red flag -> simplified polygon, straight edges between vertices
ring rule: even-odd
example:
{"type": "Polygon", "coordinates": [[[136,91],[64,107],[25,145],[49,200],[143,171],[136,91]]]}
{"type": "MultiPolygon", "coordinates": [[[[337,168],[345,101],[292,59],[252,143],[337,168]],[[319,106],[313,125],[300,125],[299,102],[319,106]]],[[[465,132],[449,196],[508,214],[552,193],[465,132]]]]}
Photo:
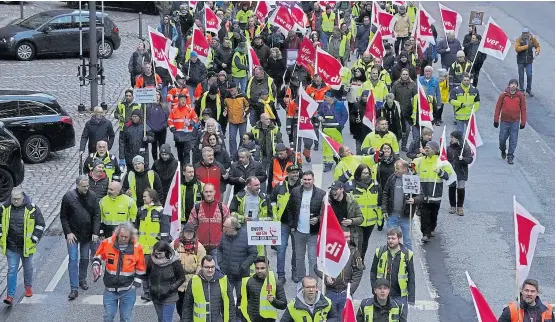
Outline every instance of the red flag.
{"type": "Polygon", "coordinates": [[[305,68],[310,75],[314,75],[314,66],[316,54],[316,49],[308,38],[304,37],[303,41],[302,41],[297,59],[296,63],[301,66],[305,68]]]}
{"type": "Polygon", "coordinates": [[[160,33],[156,30],[150,27],[148,29],[149,37],[151,45],[151,50],[155,64],[160,67],[167,69],[174,80],[180,72],[176,66],[172,62],[173,58],[170,58],[172,49],[171,44],[171,40],[167,39],[164,35],[160,33]]]}
{"type": "Polygon", "coordinates": [[[289,31],[294,28],[294,22],[289,11],[286,7],[282,6],[278,6],[271,17],[270,16],[269,22],[273,25],[279,28],[282,34],[287,37],[289,31]]]}
{"type": "Polygon", "coordinates": [[[528,276],[536,247],[539,233],[544,235],[545,227],[540,224],[538,220],[534,217],[520,204],[516,200],[515,195],[513,200],[514,206],[515,241],[516,253],[516,266],[518,277],[518,283],[520,287],[528,276]]]}
{"type": "Polygon", "coordinates": [[[366,108],[365,113],[362,120],[363,124],[370,128],[372,132],[373,131],[374,131],[376,127],[376,104],[372,90],[370,90],[369,93],[366,105],[366,108]]]}
{"type": "Polygon", "coordinates": [[[340,74],[342,66],[340,62],[334,57],[327,52],[326,52],[321,48],[317,48],[316,69],[316,73],[318,73],[326,84],[337,90],[341,87],[341,78],[340,74]]]}
{"type": "Polygon", "coordinates": [[[432,123],[432,113],[431,106],[427,98],[426,92],[420,82],[418,80],[418,109],[419,125],[432,129],[434,129],[432,123]]]}
{"type": "Polygon", "coordinates": [[[263,1],[258,1],[257,4],[255,11],[255,14],[260,22],[262,22],[266,20],[268,16],[269,12],[269,8],[267,3],[263,1]]]}
{"type": "MultiPolygon", "coordinates": [[[[470,118],[468,122],[467,130],[465,136],[466,143],[469,145],[471,152],[473,156],[473,162],[468,166],[472,166],[475,163],[477,147],[482,146],[483,142],[479,132],[477,124],[476,117],[473,107],[470,118]]],[[[461,154],[463,154],[463,148],[461,154]]]]}
{"type": "Polygon", "coordinates": [[[248,55],[249,71],[253,71],[254,68],[258,66],[261,66],[261,64],[255,51],[248,43],[247,45],[248,51],[248,55]]]}
{"type": "Polygon", "coordinates": [[[291,16],[293,20],[296,27],[301,31],[305,31],[305,29],[309,24],[309,22],[307,16],[303,10],[302,8],[301,8],[296,4],[290,8],[291,16]]]}
{"type": "Polygon", "coordinates": [[[351,293],[351,283],[348,283],[346,294],[346,301],[342,315],[342,322],[355,322],[356,320],[356,316],[352,298],[351,293]]]}
{"type": "Polygon", "coordinates": [[[210,46],[208,41],[202,30],[198,28],[196,24],[194,24],[193,29],[193,34],[191,44],[192,50],[198,54],[198,58],[205,65],[210,51],[210,46]]]}
{"type": "Polygon", "coordinates": [[[457,39],[460,26],[463,20],[462,16],[457,12],[439,3],[439,6],[445,34],[449,31],[454,32],[457,39]]]}
{"type": "Polygon", "coordinates": [[[350,257],[350,252],[348,244],[344,237],[342,229],[332,207],[328,203],[328,192],[325,197],[325,210],[322,218],[318,236],[317,239],[317,267],[327,275],[333,278],[338,277],[348,262],[350,257]]]}
{"type": "Polygon", "coordinates": [[[298,127],[297,136],[317,140],[317,136],[314,130],[314,126],[311,121],[311,117],[314,115],[318,108],[318,103],[306,93],[305,89],[301,85],[299,88],[299,95],[300,101],[299,108],[298,127]]]}
{"type": "Polygon", "coordinates": [[[208,32],[212,32],[216,34],[217,34],[221,27],[221,20],[214,12],[210,7],[206,6],[205,7],[205,30],[208,32]]]}
{"type": "Polygon", "coordinates": [[[371,23],[375,25],[376,27],[378,24],[378,13],[380,12],[384,12],[377,3],[377,1],[373,1],[372,4],[372,10],[371,14],[372,16],[371,23]]]}
{"type": "MultiPolygon", "coordinates": [[[[446,140],[446,127],[444,124],[444,128],[441,136],[439,141],[440,143],[440,149],[438,161],[438,167],[440,168],[446,165],[447,166],[451,167],[453,166],[449,163],[447,155],[446,140]]],[[[449,185],[453,183],[457,180],[457,176],[455,172],[452,167],[452,170],[451,174],[452,173],[446,181],[446,185],[449,185]]]]}
{"type": "Polygon", "coordinates": [[[405,6],[405,1],[394,1],[396,0],[392,1],[392,4],[398,6],[405,6]]]}
{"type": "Polygon", "coordinates": [[[498,320],[487,302],[483,295],[471,279],[468,272],[466,271],[466,275],[469,285],[469,287],[477,314],[478,322],[497,322],[498,320]]]}
{"type": "Polygon", "coordinates": [[[170,235],[173,240],[179,237],[181,225],[181,221],[179,212],[181,208],[180,187],[181,187],[180,178],[181,180],[180,171],[180,165],[178,161],[178,166],[176,170],[169,188],[164,207],[164,215],[171,215],[170,222],[171,225],[170,230],[170,235]]]}
{"type": "Polygon", "coordinates": [[[480,43],[478,50],[482,52],[490,55],[501,60],[504,60],[511,47],[511,42],[504,31],[489,17],[489,21],[480,43]]]}
{"type": "Polygon", "coordinates": [[[377,21],[377,25],[378,31],[379,29],[381,33],[383,38],[387,39],[391,39],[395,36],[393,36],[394,27],[396,20],[395,16],[387,12],[383,11],[380,11],[376,13],[377,21]]]}
{"type": "Polygon", "coordinates": [[[382,59],[384,56],[384,52],[385,52],[382,34],[381,30],[377,31],[377,32],[369,43],[368,47],[366,51],[370,53],[373,57],[382,59]]]}
{"type": "Polygon", "coordinates": [[[339,157],[339,149],[343,145],[333,139],[329,136],[325,134],[321,131],[319,131],[321,135],[322,135],[326,142],[334,152],[337,157],[339,157]]]}
{"type": "Polygon", "coordinates": [[[421,41],[425,40],[430,43],[435,44],[434,36],[433,35],[431,26],[435,21],[429,13],[423,8],[421,3],[419,3],[419,16],[418,23],[419,25],[418,36],[421,41]]]}
{"type": "Polygon", "coordinates": [[[319,4],[322,10],[327,10],[325,9],[331,5],[335,7],[338,1],[319,1],[319,4]]]}

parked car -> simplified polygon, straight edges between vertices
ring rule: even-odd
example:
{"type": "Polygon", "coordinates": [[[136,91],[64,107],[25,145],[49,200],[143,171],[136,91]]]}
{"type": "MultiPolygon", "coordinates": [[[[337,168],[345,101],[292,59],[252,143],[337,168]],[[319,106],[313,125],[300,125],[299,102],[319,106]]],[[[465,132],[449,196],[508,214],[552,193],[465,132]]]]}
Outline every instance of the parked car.
{"type": "Polygon", "coordinates": [[[6,127],[4,123],[0,121],[0,203],[9,199],[12,189],[22,183],[24,179],[24,165],[21,156],[21,148],[17,139],[6,127]]]}
{"type": "Polygon", "coordinates": [[[0,90],[0,119],[19,141],[21,145],[23,158],[26,162],[33,163],[40,163],[46,160],[50,153],[70,148],[75,146],[75,133],[72,118],[60,106],[54,97],[48,94],[34,91],[20,90],[0,90]]]}
{"type": "MultiPolygon", "coordinates": [[[[156,15],[160,7],[165,5],[165,3],[169,3],[166,5],[171,5],[169,1],[105,1],[104,4],[105,7],[116,8],[129,9],[139,11],[144,13],[156,15]]],[[[79,6],[79,1],[66,1],[68,7],[77,9],[79,6]]],[[[96,3],[97,9],[101,9],[101,3],[100,1],[96,3]]],[[[82,8],[88,4],[85,0],[82,4],[82,8]]]]}
{"type": "MultiPolygon", "coordinates": [[[[83,36],[82,41],[84,54],[89,52],[89,11],[81,11],[81,16],[78,10],[64,9],[58,9],[39,13],[18,22],[13,23],[0,28],[0,54],[14,56],[20,60],[26,61],[34,59],[37,55],[56,54],[78,54],[80,50],[80,35],[79,26],[81,22],[83,36]]],[[[120,47],[121,41],[118,28],[108,16],[104,13],[105,31],[105,38],[104,45],[102,45],[102,27],[101,19],[102,13],[97,12],[96,27],[97,50],[100,58],[108,58],[120,47]]]]}

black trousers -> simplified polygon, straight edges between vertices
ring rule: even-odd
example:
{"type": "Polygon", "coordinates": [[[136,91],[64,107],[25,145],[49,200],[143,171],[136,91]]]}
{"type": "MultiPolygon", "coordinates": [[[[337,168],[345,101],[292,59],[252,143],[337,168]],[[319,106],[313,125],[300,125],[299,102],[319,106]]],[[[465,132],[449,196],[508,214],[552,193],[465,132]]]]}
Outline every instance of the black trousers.
{"type": "Polygon", "coordinates": [[[375,226],[376,225],[371,225],[373,226],[362,227],[363,235],[361,254],[363,260],[365,259],[365,255],[368,248],[369,240],[372,232],[375,226]]]}
{"type": "Polygon", "coordinates": [[[434,106],[433,115],[433,121],[438,121],[442,120],[442,115],[444,107],[444,104],[441,104],[441,107],[438,108],[436,105],[434,106]]]}
{"type": "Polygon", "coordinates": [[[395,43],[395,48],[394,46],[395,54],[397,57],[398,55],[400,50],[399,49],[401,45],[403,49],[404,44],[408,39],[409,41],[409,37],[397,37],[395,43]]]}
{"type": "Polygon", "coordinates": [[[181,164],[185,164],[190,163],[190,156],[192,155],[192,151],[194,143],[194,141],[190,140],[181,142],[175,141],[175,143],[177,151],[177,157],[181,164]]]}
{"type": "Polygon", "coordinates": [[[459,208],[463,207],[465,198],[465,188],[456,188],[455,183],[452,187],[452,185],[449,186],[449,196],[450,206],[453,207],[459,207],[459,208]]]}
{"type": "Polygon", "coordinates": [[[437,224],[437,220],[440,206],[440,202],[438,203],[422,203],[420,208],[421,222],[421,231],[424,237],[425,236],[431,237],[431,231],[435,231],[437,224]]]}
{"type": "Polygon", "coordinates": [[[162,145],[166,143],[167,128],[164,129],[159,131],[153,131],[155,140],[152,144],[151,147],[151,154],[153,158],[153,162],[154,161],[158,159],[158,148],[162,145]]]}
{"type": "Polygon", "coordinates": [[[185,291],[183,292],[178,291],[178,299],[176,303],[176,310],[181,320],[182,315],[183,305],[185,293],[185,291]]]}

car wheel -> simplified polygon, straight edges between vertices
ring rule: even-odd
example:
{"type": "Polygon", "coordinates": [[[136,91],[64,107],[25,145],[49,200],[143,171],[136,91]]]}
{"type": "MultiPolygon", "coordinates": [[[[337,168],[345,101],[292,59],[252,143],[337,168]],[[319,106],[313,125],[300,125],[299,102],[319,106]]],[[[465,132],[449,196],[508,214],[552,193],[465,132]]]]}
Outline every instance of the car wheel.
{"type": "Polygon", "coordinates": [[[23,157],[27,162],[32,163],[40,163],[44,161],[48,156],[50,152],[50,144],[47,138],[41,135],[33,135],[26,139],[23,145],[23,157]]]}
{"type": "Polygon", "coordinates": [[[33,59],[35,55],[35,48],[31,43],[27,42],[23,42],[19,44],[18,44],[16,48],[16,55],[18,60],[24,61],[28,61],[33,59]]]}
{"type": "Polygon", "coordinates": [[[113,47],[111,42],[105,40],[104,42],[104,46],[103,47],[102,43],[98,43],[98,57],[101,58],[105,59],[110,58],[113,52],[113,47]]]}
{"type": "Polygon", "coordinates": [[[0,201],[5,201],[9,199],[11,192],[14,187],[14,180],[11,174],[6,170],[2,168],[0,168],[0,201]]]}

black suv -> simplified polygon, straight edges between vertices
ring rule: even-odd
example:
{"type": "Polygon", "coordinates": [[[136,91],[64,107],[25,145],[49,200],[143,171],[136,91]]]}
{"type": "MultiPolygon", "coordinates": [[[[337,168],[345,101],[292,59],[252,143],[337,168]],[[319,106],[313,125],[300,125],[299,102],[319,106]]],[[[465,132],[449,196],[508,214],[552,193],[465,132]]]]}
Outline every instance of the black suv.
{"type": "MultiPolygon", "coordinates": [[[[84,52],[89,52],[89,12],[67,9],[58,9],[39,13],[23,20],[0,28],[0,54],[15,56],[18,60],[32,60],[36,55],[55,54],[78,54],[80,49],[80,37],[79,26],[81,22],[83,33],[82,43],[84,52]]],[[[105,29],[105,41],[103,47],[101,36],[101,21],[102,13],[97,12],[96,29],[97,48],[100,58],[109,58],[115,50],[120,47],[121,41],[118,28],[111,19],[104,15],[105,29]]]]}
{"type": "Polygon", "coordinates": [[[9,199],[12,189],[22,183],[24,179],[24,165],[21,159],[21,150],[19,142],[16,138],[6,127],[3,122],[0,121],[0,203],[9,199]]]}
{"type": "Polygon", "coordinates": [[[75,133],[71,117],[60,106],[54,97],[48,94],[39,92],[22,90],[0,90],[0,119],[21,143],[23,159],[27,162],[32,163],[39,163],[45,161],[50,152],[57,151],[73,147],[75,144],[75,133]]]}

